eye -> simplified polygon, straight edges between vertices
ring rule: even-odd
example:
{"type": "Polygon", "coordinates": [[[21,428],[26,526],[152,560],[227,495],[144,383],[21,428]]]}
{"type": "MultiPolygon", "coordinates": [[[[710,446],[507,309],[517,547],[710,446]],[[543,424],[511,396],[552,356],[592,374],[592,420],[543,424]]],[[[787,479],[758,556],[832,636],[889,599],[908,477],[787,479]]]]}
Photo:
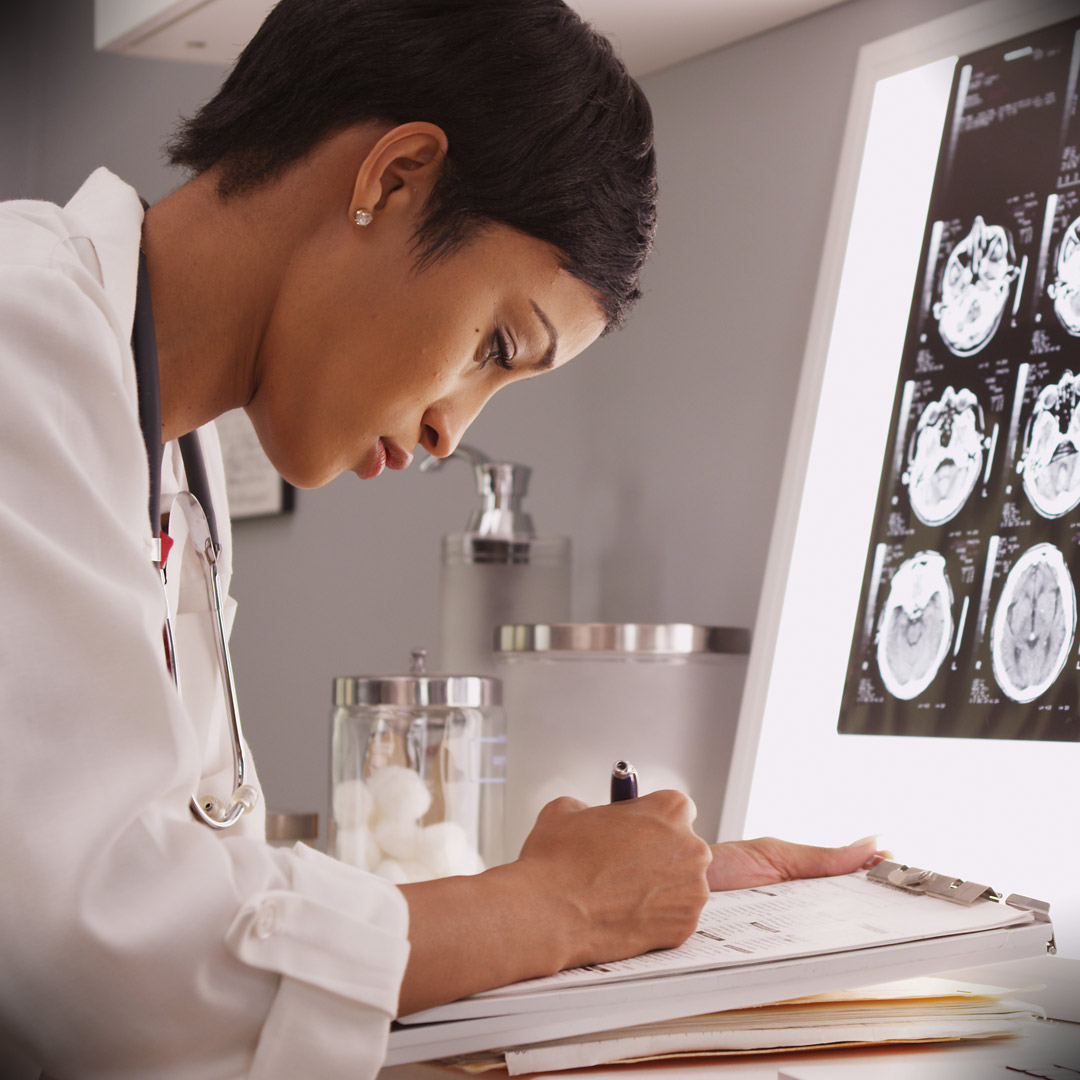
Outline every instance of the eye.
{"type": "Polygon", "coordinates": [[[487,353],[483,358],[480,366],[484,367],[489,361],[508,371],[515,369],[513,363],[515,352],[512,342],[502,327],[496,329],[487,353]]]}

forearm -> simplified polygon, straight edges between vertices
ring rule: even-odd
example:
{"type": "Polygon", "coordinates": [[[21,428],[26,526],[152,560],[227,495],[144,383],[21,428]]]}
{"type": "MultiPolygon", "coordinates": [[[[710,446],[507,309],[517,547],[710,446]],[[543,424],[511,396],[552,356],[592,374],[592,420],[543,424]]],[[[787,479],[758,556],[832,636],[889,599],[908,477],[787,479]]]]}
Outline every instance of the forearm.
{"type": "Polygon", "coordinates": [[[410,955],[401,990],[398,1013],[403,1015],[519,980],[553,973],[574,962],[572,906],[568,902],[560,909],[545,892],[533,885],[527,865],[519,862],[496,867],[476,876],[446,878],[400,886],[410,909],[410,955]]]}

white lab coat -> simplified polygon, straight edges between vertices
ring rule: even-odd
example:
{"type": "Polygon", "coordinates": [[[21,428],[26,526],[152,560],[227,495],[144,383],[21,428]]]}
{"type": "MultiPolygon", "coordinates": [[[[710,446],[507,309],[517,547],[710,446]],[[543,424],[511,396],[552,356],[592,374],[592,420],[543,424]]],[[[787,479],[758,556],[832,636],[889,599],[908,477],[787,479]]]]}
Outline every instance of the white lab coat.
{"type": "MultiPolygon", "coordinates": [[[[261,818],[220,834],[194,822],[187,806],[192,792],[230,792],[232,764],[204,588],[195,558],[181,560],[177,622],[184,701],[174,691],[163,657],[163,593],[150,556],[146,456],[138,421],[135,374],[130,346],[142,208],[132,188],[104,169],[96,171],[65,208],[30,201],[0,204],[0,759],[0,1026],[52,1074],[65,1080],[128,1077],[170,1080],[371,1077],[379,1068],[408,953],[406,904],[397,888],[309,849],[278,850],[262,842],[261,818]]],[[[211,430],[201,433],[223,542],[226,587],[230,547],[219,449],[211,430]]],[[[176,456],[169,454],[163,472],[165,493],[178,486],[176,456]]]]}

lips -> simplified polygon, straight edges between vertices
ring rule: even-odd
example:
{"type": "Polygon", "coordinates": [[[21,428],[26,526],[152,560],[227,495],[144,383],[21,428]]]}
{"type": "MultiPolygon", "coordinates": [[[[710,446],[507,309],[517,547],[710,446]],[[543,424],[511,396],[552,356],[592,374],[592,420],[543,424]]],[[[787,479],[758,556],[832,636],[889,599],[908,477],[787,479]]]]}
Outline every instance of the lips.
{"type": "Polygon", "coordinates": [[[386,466],[392,470],[402,470],[408,467],[412,460],[413,455],[385,438],[380,438],[379,443],[383,451],[386,466]]]}
{"type": "Polygon", "coordinates": [[[373,455],[367,466],[354,470],[360,478],[366,480],[373,479],[379,475],[385,466],[395,470],[406,469],[411,462],[413,455],[385,438],[381,438],[375,443],[373,455]]]}

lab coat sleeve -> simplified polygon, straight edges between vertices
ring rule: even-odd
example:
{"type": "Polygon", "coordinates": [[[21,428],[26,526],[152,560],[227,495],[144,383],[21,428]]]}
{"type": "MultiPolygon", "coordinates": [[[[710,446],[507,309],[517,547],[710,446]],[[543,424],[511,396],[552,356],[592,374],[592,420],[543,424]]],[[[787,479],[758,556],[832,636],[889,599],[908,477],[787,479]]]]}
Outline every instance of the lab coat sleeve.
{"type": "Polygon", "coordinates": [[[0,261],[0,598],[0,752],[5,776],[0,791],[3,918],[0,930],[0,1028],[12,1031],[52,1074],[89,1080],[137,1076],[168,1080],[370,1077],[379,1069],[408,953],[407,907],[398,889],[309,849],[276,850],[257,839],[215,833],[192,821],[187,803],[199,783],[202,749],[163,664],[163,592],[149,558],[147,458],[134,414],[131,350],[100,282],[60,244],[49,260],[0,261]]]}

